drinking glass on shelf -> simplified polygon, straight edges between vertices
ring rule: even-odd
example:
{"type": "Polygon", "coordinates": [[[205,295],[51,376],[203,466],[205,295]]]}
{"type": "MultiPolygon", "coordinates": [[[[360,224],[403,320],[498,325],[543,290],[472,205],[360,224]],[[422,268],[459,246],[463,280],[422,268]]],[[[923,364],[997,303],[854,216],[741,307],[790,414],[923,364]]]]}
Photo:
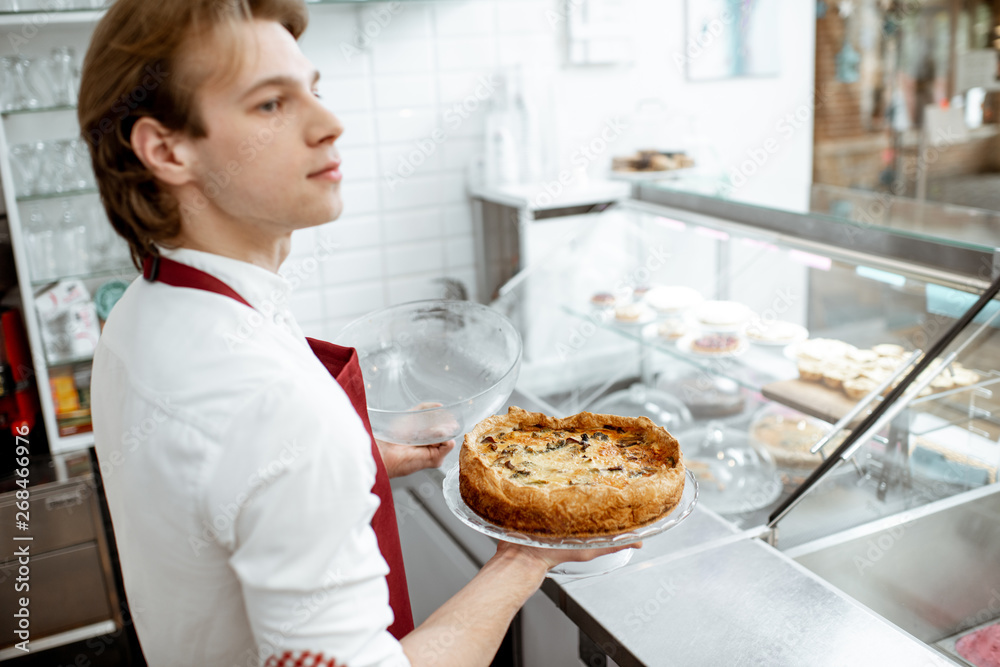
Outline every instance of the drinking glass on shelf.
{"type": "Polygon", "coordinates": [[[77,104],[77,92],[75,72],[75,51],[69,47],[53,48],[50,58],[45,61],[47,67],[49,84],[51,88],[49,92],[53,106],[69,106],[77,104]]]}
{"type": "Polygon", "coordinates": [[[26,109],[39,107],[41,103],[38,93],[32,81],[33,69],[34,62],[30,59],[25,57],[13,57],[13,64],[14,77],[11,91],[12,101],[11,109],[26,109]]]}
{"type": "Polygon", "coordinates": [[[55,165],[56,183],[56,192],[63,192],[83,189],[87,187],[87,180],[85,176],[84,167],[74,147],[74,140],[61,140],[49,143],[52,147],[51,156],[55,165]]]}
{"type": "Polygon", "coordinates": [[[33,151],[33,146],[26,144],[16,144],[11,147],[10,152],[11,165],[13,170],[15,196],[32,195],[36,177],[37,165],[33,151]]]}
{"type": "Polygon", "coordinates": [[[0,0],[0,13],[15,12],[19,11],[19,4],[18,0],[0,0]]]}
{"type": "Polygon", "coordinates": [[[78,183],[78,187],[83,189],[96,188],[96,180],[92,166],[91,157],[86,142],[79,138],[69,139],[69,148],[73,156],[74,165],[76,172],[76,179],[78,183]]]}
{"type": "Polygon", "coordinates": [[[49,194],[63,191],[62,185],[64,168],[61,162],[54,142],[45,142],[39,141],[34,144],[36,153],[38,157],[38,167],[34,190],[34,194],[49,194]]]}
{"type": "Polygon", "coordinates": [[[14,166],[14,195],[22,196],[42,194],[48,191],[48,179],[41,173],[48,170],[44,142],[38,141],[28,144],[19,144],[10,148],[11,162],[14,166]]]}
{"type": "Polygon", "coordinates": [[[57,247],[61,273],[65,275],[77,275],[86,273],[89,269],[90,265],[87,242],[87,229],[75,211],[72,203],[68,200],[64,200],[62,214],[58,230],[58,240],[57,247]]]}
{"type": "Polygon", "coordinates": [[[48,220],[44,218],[37,204],[30,207],[25,226],[26,231],[31,280],[36,281],[42,281],[53,280],[58,276],[56,242],[56,234],[48,220]]]}
{"type": "MultiPolygon", "coordinates": [[[[0,60],[0,111],[7,111],[13,109],[13,91],[15,84],[14,59],[9,57],[2,57],[0,60]]],[[[0,0],[0,4],[4,1],[0,0]]]]}
{"type": "Polygon", "coordinates": [[[101,205],[98,197],[89,198],[84,208],[90,266],[89,270],[95,272],[113,268],[116,234],[101,205]]]}

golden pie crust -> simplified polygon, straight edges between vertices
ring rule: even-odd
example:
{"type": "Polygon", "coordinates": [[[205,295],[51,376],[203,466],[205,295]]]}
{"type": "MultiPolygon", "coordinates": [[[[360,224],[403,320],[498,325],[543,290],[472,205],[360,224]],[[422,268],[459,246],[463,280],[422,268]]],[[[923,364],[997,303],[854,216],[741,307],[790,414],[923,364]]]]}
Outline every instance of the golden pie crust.
{"type": "Polygon", "coordinates": [[[460,494],[467,505],[481,517],[504,528],[547,537],[592,537],[618,534],[654,522],[670,512],[679,503],[684,487],[685,470],[679,444],[673,436],[647,418],[601,415],[585,412],[559,420],[511,406],[507,415],[488,417],[467,434],[460,452],[460,494]]]}

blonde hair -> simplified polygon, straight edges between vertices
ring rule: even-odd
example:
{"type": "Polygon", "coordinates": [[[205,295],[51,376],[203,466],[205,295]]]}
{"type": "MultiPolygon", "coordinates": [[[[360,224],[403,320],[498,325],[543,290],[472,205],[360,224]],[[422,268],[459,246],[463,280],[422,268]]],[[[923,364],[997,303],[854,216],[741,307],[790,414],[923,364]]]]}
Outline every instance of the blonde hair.
{"type": "Polygon", "coordinates": [[[171,130],[183,131],[196,138],[207,135],[194,96],[209,74],[208,68],[183,67],[181,62],[184,49],[206,37],[228,36],[220,53],[221,66],[213,71],[231,72],[239,66],[242,45],[232,29],[240,22],[258,19],[280,22],[297,40],[306,28],[309,16],[303,0],[114,0],[94,32],[83,66],[78,115],[82,135],[88,145],[104,209],[117,233],[129,243],[133,262],[138,268],[146,256],[157,254],[153,244],[177,236],[180,231],[180,211],[176,199],[164,189],[133,152],[129,138],[135,122],[142,117],[152,117],[171,130]]]}

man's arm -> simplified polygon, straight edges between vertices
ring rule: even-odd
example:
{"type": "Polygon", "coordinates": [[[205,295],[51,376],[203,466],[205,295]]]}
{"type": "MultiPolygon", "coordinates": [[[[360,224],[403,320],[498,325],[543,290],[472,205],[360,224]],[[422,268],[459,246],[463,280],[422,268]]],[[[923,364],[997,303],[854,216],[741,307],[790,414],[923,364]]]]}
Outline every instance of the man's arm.
{"type": "Polygon", "coordinates": [[[630,547],[588,550],[560,550],[531,548],[500,542],[496,553],[467,585],[400,642],[413,667],[473,667],[490,664],[514,615],[540,586],[550,568],[562,562],[587,560],[630,547]]]}

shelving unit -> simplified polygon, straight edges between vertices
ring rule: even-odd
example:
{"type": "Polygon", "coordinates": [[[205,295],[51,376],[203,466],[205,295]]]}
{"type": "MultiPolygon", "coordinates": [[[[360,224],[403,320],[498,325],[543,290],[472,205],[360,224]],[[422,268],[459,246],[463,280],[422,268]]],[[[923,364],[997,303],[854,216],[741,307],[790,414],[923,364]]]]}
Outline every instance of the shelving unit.
{"type": "MultiPolygon", "coordinates": [[[[27,8],[17,11],[0,11],[0,26],[35,26],[95,23],[102,18],[106,10],[86,7],[61,9],[45,10],[38,8],[27,8]]],[[[362,4],[371,0],[306,0],[307,4],[323,5],[330,4],[362,4]]]]}
{"type": "MultiPolygon", "coordinates": [[[[46,357],[41,327],[35,305],[35,296],[62,280],[78,279],[86,283],[115,278],[132,279],[137,273],[132,266],[113,266],[85,272],[65,272],[52,279],[40,279],[33,277],[28,248],[28,235],[22,220],[25,205],[45,201],[71,199],[96,194],[97,190],[92,188],[24,195],[15,191],[10,149],[13,143],[8,132],[8,126],[12,119],[19,119],[38,114],[70,115],[76,110],[71,106],[47,106],[3,112],[0,116],[0,179],[5,184],[3,188],[23,311],[29,339],[45,426],[52,453],[63,453],[87,448],[93,444],[93,435],[88,431],[62,435],[54,401],[50,389],[50,380],[54,370],[71,371],[88,367],[92,362],[92,356],[62,360],[57,363],[49,363],[46,357]]],[[[59,18],[71,17],[82,22],[84,17],[96,18],[100,12],[59,12],[59,18]]],[[[32,138],[19,136],[16,144],[32,138]]],[[[125,244],[117,236],[112,243],[125,244]]],[[[59,118],[62,123],[71,123],[68,118],[59,118]]],[[[0,18],[10,20],[12,15],[7,14],[0,18]]]]}

